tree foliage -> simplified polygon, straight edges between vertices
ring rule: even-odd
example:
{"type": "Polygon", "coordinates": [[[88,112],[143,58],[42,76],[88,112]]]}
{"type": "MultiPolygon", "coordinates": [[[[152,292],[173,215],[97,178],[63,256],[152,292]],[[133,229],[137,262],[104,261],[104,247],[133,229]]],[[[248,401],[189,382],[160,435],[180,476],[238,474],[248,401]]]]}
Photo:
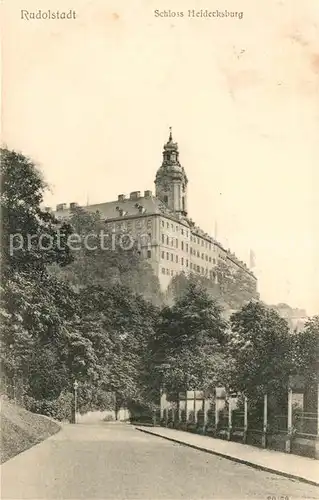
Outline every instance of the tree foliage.
{"type": "Polygon", "coordinates": [[[113,404],[110,392],[116,392],[120,400],[138,396],[142,361],[157,309],[136,292],[136,288],[151,295],[156,293],[158,284],[150,267],[142,263],[140,256],[134,247],[130,253],[117,248],[108,251],[98,248],[95,252],[80,244],[80,250],[73,250],[67,244],[67,236],[75,232],[85,237],[91,232],[97,232],[104,225],[99,218],[80,209],[74,212],[69,222],[62,224],[51,215],[41,209],[45,184],[40,173],[30,159],[11,151],[4,150],[1,169],[3,177],[1,200],[4,208],[3,219],[2,264],[5,268],[5,279],[3,283],[1,298],[1,360],[5,383],[16,384],[17,378],[23,382],[24,398],[30,408],[60,408],[56,401],[69,401],[67,395],[73,392],[73,382],[76,378],[80,384],[79,402],[83,410],[113,404]],[[27,241],[29,233],[33,235],[33,245],[29,248],[23,247],[10,255],[10,234],[18,233],[27,241]],[[53,245],[47,249],[38,244],[43,234],[52,236],[53,245]]]}
{"type": "Polygon", "coordinates": [[[1,261],[2,274],[5,278],[7,273],[22,272],[44,272],[48,264],[54,263],[63,266],[71,262],[72,258],[67,243],[67,239],[70,233],[70,227],[67,223],[61,224],[49,213],[41,209],[40,205],[43,200],[43,192],[46,186],[41,174],[32,161],[21,154],[5,149],[1,149],[1,176],[2,180],[1,191],[2,222],[1,261]]]}
{"type": "Polygon", "coordinates": [[[184,294],[171,307],[167,306],[162,309],[152,346],[152,360],[154,368],[159,367],[158,377],[162,377],[170,391],[178,391],[187,387],[194,389],[206,388],[217,383],[224,360],[223,347],[226,341],[226,323],[222,318],[220,308],[199,283],[190,281],[184,294]],[[170,366],[162,375],[160,367],[163,363],[170,366]]]}
{"type": "Polygon", "coordinates": [[[73,210],[69,221],[74,233],[81,238],[81,242],[75,246],[72,255],[74,260],[72,264],[62,270],[55,266],[54,271],[61,275],[75,286],[80,288],[100,283],[103,287],[112,286],[117,283],[127,287],[142,295],[147,299],[159,304],[162,300],[158,278],[154,274],[151,266],[146,260],[141,258],[140,251],[136,241],[132,247],[127,249],[122,243],[126,236],[126,233],[119,234],[107,233],[104,222],[98,214],[88,212],[82,208],[78,207],[73,210]]]}
{"type": "Polygon", "coordinates": [[[279,397],[285,389],[290,374],[301,374],[310,385],[318,379],[318,352],[319,320],[317,316],[309,320],[302,332],[291,335],[286,322],[274,310],[251,298],[256,296],[254,284],[244,271],[233,272],[224,262],[218,265],[216,271],[217,282],[198,276],[179,275],[171,281],[171,305],[163,305],[158,282],[149,264],[141,258],[139,246],[135,245],[129,250],[123,250],[118,242],[112,248],[92,247],[97,235],[105,229],[99,214],[91,214],[80,208],[74,210],[68,223],[61,223],[40,208],[46,183],[32,161],[17,153],[4,149],[2,153],[2,251],[1,258],[3,279],[0,304],[1,340],[0,353],[3,377],[11,383],[18,379],[23,381],[25,401],[31,409],[66,418],[72,398],[74,379],[79,380],[79,405],[82,410],[114,408],[124,403],[133,408],[149,408],[158,405],[160,386],[164,384],[169,391],[174,393],[188,389],[208,390],[217,385],[224,385],[258,399],[265,391],[279,397]],[[10,250],[10,238],[17,233],[27,243],[29,234],[33,236],[32,245],[17,245],[15,251],[10,250]],[[240,310],[232,315],[229,325],[222,316],[221,303],[240,310]],[[82,237],[78,249],[71,249],[67,239],[72,232],[82,237]],[[47,248],[39,244],[46,234],[53,244],[47,248]],[[83,244],[90,234],[92,238],[90,245],[83,244]]]}
{"type": "Polygon", "coordinates": [[[292,372],[297,374],[303,376],[308,385],[318,382],[319,378],[319,316],[317,315],[308,319],[303,330],[299,332],[294,333],[291,338],[292,346],[292,372]]]}
{"type": "Polygon", "coordinates": [[[278,391],[287,386],[288,377],[290,368],[290,350],[291,340],[287,323],[274,311],[259,301],[251,301],[240,310],[231,316],[231,328],[228,340],[228,351],[231,359],[229,380],[234,389],[241,391],[250,396],[278,391]]]}

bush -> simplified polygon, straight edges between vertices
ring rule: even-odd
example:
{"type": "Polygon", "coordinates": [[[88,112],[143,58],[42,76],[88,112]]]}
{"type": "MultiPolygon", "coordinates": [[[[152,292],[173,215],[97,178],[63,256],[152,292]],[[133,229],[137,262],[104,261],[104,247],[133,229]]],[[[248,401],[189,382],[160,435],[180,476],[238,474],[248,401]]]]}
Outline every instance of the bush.
{"type": "Polygon", "coordinates": [[[110,421],[114,421],[114,416],[111,414],[107,414],[103,419],[103,421],[107,421],[106,422],[110,421]]]}
{"type": "Polygon", "coordinates": [[[59,397],[55,400],[37,400],[31,397],[25,396],[25,407],[30,411],[38,414],[45,415],[59,421],[67,420],[71,420],[71,416],[73,400],[73,395],[70,393],[62,392],[59,397]]]}

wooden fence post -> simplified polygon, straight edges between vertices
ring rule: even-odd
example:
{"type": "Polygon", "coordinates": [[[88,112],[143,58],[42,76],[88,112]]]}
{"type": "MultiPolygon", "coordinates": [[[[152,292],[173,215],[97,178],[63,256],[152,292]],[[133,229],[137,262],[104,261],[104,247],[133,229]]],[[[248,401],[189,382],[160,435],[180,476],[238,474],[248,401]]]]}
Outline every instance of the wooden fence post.
{"type": "Polygon", "coordinates": [[[228,431],[227,436],[228,440],[231,440],[232,432],[232,408],[231,399],[229,396],[228,401],[228,431]]]}
{"type": "Polygon", "coordinates": [[[263,415],[263,428],[262,443],[262,447],[265,448],[267,447],[267,434],[268,414],[268,395],[266,394],[264,394],[264,398],[263,415]]]}
{"type": "Polygon", "coordinates": [[[186,429],[184,430],[187,430],[188,414],[188,399],[187,401],[188,392],[186,388],[185,395],[185,423],[186,429]]]}
{"type": "Polygon", "coordinates": [[[179,425],[181,422],[181,408],[180,393],[178,393],[177,408],[177,419],[179,425]]]}
{"type": "Polygon", "coordinates": [[[247,441],[248,422],[248,401],[246,396],[244,396],[244,429],[243,442],[246,443],[247,441]]]}
{"type": "Polygon", "coordinates": [[[215,388],[215,431],[217,432],[219,421],[219,411],[217,403],[218,399],[217,398],[217,388],[215,388]]]}
{"type": "Polygon", "coordinates": [[[207,400],[205,396],[206,396],[204,393],[204,398],[202,402],[203,418],[203,431],[205,434],[207,423],[207,400]]]}
{"type": "Polygon", "coordinates": [[[197,424],[197,420],[196,405],[196,392],[194,389],[194,422],[195,426],[197,424]]]}
{"type": "Polygon", "coordinates": [[[288,453],[292,452],[291,451],[292,431],[292,398],[293,392],[291,387],[288,387],[288,402],[287,423],[287,437],[285,445],[285,451],[288,453]]]}

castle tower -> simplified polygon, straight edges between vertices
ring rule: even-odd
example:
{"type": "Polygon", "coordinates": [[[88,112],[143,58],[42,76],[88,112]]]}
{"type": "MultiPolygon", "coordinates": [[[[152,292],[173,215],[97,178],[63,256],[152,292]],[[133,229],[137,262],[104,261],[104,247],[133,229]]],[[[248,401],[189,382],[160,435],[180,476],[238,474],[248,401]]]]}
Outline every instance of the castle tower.
{"type": "Polygon", "coordinates": [[[179,161],[178,143],[173,142],[172,133],[172,128],[170,127],[169,141],[164,145],[162,166],[157,171],[155,182],[155,188],[156,196],[172,210],[183,215],[187,216],[187,188],[188,180],[184,170],[179,161]]]}

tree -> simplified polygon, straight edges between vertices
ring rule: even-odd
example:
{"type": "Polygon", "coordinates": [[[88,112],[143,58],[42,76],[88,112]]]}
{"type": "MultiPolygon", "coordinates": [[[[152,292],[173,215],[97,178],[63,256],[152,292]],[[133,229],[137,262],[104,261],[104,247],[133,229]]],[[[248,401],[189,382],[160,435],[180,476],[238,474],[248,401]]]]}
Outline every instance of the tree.
{"type": "Polygon", "coordinates": [[[292,350],[292,371],[297,374],[302,375],[308,385],[318,382],[319,378],[319,317],[318,315],[308,319],[303,330],[299,332],[295,333],[291,336],[292,350]]]}
{"type": "Polygon", "coordinates": [[[258,297],[256,286],[256,281],[245,271],[239,267],[234,269],[227,263],[223,261],[219,261],[216,270],[217,281],[220,289],[220,294],[224,301],[229,304],[231,308],[235,309],[239,308],[252,299],[257,299],[258,297]]]}
{"type": "MultiPolygon", "coordinates": [[[[219,382],[221,368],[224,362],[223,350],[226,340],[226,323],[222,318],[220,308],[199,283],[191,281],[182,297],[178,299],[172,307],[167,306],[162,309],[155,337],[151,344],[153,366],[158,366],[166,362],[170,367],[162,376],[166,386],[170,391],[175,392],[187,387],[205,389],[219,382]]],[[[155,379],[154,384],[160,384],[159,375],[155,379]]]]}
{"type": "Polygon", "coordinates": [[[2,218],[2,249],[1,262],[2,274],[5,278],[8,273],[20,272],[44,272],[48,264],[56,263],[59,267],[70,263],[72,259],[68,245],[68,240],[71,230],[69,224],[61,224],[49,213],[42,210],[40,206],[43,200],[43,194],[46,186],[41,174],[32,161],[21,154],[5,149],[1,149],[1,175],[2,179],[1,194],[2,218]]]}
{"type": "Polygon", "coordinates": [[[205,276],[200,275],[195,273],[186,274],[182,272],[173,277],[169,285],[167,292],[167,296],[169,301],[173,302],[177,300],[183,296],[187,289],[190,283],[196,283],[205,289],[209,295],[211,297],[221,302],[221,293],[219,285],[212,280],[205,276]]]}
{"type": "Polygon", "coordinates": [[[157,315],[157,309],[151,302],[147,301],[140,295],[133,293],[131,289],[119,284],[111,286],[93,285],[81,289],[80,296],[82,316],[81,327],[81,332],[84,337],[90,339],[97,357],[94,369],[96,375],[94,385],[107,392],[112,392],[116,397],[117,407],[122,403],[126,403],[132,399],[137,400],[143,399],[142,393],[145,382],[145,361],[148,355],[147,351],[149,340],[152,335],[157,315]]]}
{"type": "Polygon", "coordinates": [[[86,286],[99,285],[105,287],[112,286],[117,283],[127,287],[155,303],[162,303],[159,281],[149,263],[141,257],[139,247],[135,243],[132,248],[126,249],[124,245],[120,243],[126,237],[126,233],[116,234],[107,233],[105,224],[98,214],[90,213],[77,206],[72,212],[69,222],[74,232],[83,240],[72,253],[75,262],[62,270],[55,267],[53,270],[71,282],[75,287],[82,288],[86,286]],[[103,235],[102,240],[101,244],[101,234],[103,235]]]}
{"type": "Polygon", "coordinates": [[[290,350],[291,340],[287,323],[274,311],[259,301],[251,301],[240,310],[231,316],[231,329],[228,340],[228,350],[230,357],[228,377],[228,384],[234,389],[244,393],[251,397],[260,397],[265,393],[280,394],[286,389],[290,367],[290,350]]]}
{"type": "Polygon", "coordinates": [[[2,342],[0,354],[5,377],[14,382],[18,375],[23,381],[24,394],[30,408],[52,413],[54,408],[60,415],[64,414],[58,404],[69,404],[74,378],[80,382],[79,402],[82,409],[95,408],[112,404],[111,393],[116,393],[118,404],[133,397],[137,400],[141,398],[145,376],[144,361],[147,357],[147,347],[158,309],[136,292],[137,289],[154,300],[158,296],[159,286],[150,266],[141,258],[135,246],[129,252],[118,247],[108,250],[98,247],[93,250],[81,242],[78,250],[71,249],[68,238],[74,231],[84,238],[90,233],[99,233],[104,223],[97,214],[90,214],[81,209],[75,209],[69,223],[60,223],[51,215],[40,208],[46,183],[32,161],[17,153],[3,149],[3,159],[1,167],[3,178],[3,188],[1,198],[4,207],[3,222],[3,245],[2,264],[5,269],[5,279],[2,289],[0,309],[2,342]],[[15,245],[14,252],[11,245],[13,235],[17,235],[17,241],[24,244],[15,245]],[[47,247],[41,247],[41,241],[46,238],[52,243],[47,247]],[[31,239],[32,245],[25,245],[31,239]]]}

